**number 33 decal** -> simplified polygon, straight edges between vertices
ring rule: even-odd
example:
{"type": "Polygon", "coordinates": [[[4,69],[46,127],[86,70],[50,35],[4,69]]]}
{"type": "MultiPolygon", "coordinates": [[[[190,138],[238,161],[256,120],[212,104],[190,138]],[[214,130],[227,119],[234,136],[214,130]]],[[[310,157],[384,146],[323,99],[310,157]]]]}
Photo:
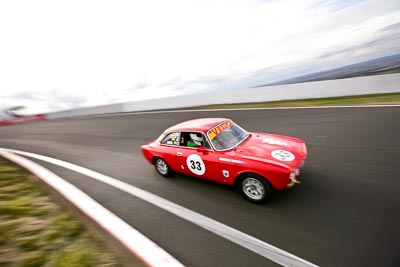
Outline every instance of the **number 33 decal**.
{"type": "Polygon", "coordinates": [[[200,171],[202,170],[201,167],[201,163],[198,161],[194,162],[196,161],[191,160],[190,162],[191,164],[190,168],[192,169],[196,169],[200,171]]]}
{"type": "Polygon", "coordinates": [[[197,175],[203,175],[205,172],[205,165],[203,161],[199,155],[195,154],[192,154],[188,156],[186,162],[188,167],[191,172],[197,175]]]}

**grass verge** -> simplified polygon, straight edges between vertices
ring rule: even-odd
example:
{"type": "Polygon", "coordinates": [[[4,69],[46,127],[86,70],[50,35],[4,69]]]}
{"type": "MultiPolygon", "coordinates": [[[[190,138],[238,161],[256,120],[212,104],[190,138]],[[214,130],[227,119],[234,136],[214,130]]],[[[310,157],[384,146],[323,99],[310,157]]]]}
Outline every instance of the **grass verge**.
{"type": "Polygon", "coordinates": [[[387,94],[379,94],[356,96],[325,98],[311,99],[295,100],[264,102],[249,103],[227,104],[209,105],[203,106],[195,107],[192,109],[213,109],[236,108],[252,108],[275,107],[295,107],[318,106],[330,106],[353,105],[379,105],[400,104],[400,93],[391,93],[387,94]]]}
{"type": "Polygon", "coordinates": [[[63,206],[58,204],[53,196],[32,179],[29,178],[30,174],[7,160],[0,158],[0,266],[6,267],[11,266],[31,267],[42,266],[73,267],[87,267],[94,266],[105,267],[122,266],[121,261],[114,255],[107,251],[105,245],[95,236],[88,232],[80,222],[72,217],[63,206]]]}

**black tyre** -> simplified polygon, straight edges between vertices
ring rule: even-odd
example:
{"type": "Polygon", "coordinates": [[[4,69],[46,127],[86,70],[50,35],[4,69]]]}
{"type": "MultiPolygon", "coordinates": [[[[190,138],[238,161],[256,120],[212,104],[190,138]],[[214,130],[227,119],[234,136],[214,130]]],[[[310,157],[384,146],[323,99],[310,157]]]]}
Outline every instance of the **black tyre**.
{"type": "Polygon", "coordinates": [[[161,158],[157,157],[154,161],[154,165],[157,172],[161,175],[165,177],[169,176],[171,174],[171,170],[166,161],[161,158]]]}
{"type": "Polygon", "coordinates": [[[263,202],[267,199],[272,195],[273,189],[271,185],[262,177],[256,174],[247,174],[242,176],[238,184],[238,188],[243,196],[248,200],[255,203],[259,203],[263,202]]]}

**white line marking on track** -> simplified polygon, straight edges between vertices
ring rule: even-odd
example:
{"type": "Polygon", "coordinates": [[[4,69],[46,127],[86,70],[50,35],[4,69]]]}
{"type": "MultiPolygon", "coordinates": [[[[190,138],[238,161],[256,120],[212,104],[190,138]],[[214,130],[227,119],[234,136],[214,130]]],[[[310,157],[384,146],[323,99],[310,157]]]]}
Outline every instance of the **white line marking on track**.
{"type": "Polygon", "coordinates": [[[157,267],[171,266],[176,267],[182,267],[183,265],[156,244],[114,214],[112,213],[79,189],[52,172],[34,162],[20,156],[13,154],[16,151],[0,148],[0,155],[22,166],[30,171],[50,186],[56,190],[66,199],[88,216],[107,231],[118,240],[129,250],[148,266],[157,267]]]}
{"type": "Polygon", "coordinates": [[[80,166],[50,157],[22,151],[9,149],[4,149],[11,152],[51,163],[85,175],[121,190],[156,206],[212,232],[234,243],[252,251],[283,266],[318,266],[314,264],[294,255],[233,228],[196,212],[190,210],[151,193],[119,180],[80,166]]]}

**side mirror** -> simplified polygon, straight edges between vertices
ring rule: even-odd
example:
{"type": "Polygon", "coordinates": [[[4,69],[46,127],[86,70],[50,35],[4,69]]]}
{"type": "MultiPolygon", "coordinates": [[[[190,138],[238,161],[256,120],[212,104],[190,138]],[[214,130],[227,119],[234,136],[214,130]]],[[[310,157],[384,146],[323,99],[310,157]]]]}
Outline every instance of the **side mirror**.
{"type": "Polygon", "coordinates": [[[205,147],[204,146],[200,146],[197,148],[197,152],[205,153],[206,151],[205,147]]]}

